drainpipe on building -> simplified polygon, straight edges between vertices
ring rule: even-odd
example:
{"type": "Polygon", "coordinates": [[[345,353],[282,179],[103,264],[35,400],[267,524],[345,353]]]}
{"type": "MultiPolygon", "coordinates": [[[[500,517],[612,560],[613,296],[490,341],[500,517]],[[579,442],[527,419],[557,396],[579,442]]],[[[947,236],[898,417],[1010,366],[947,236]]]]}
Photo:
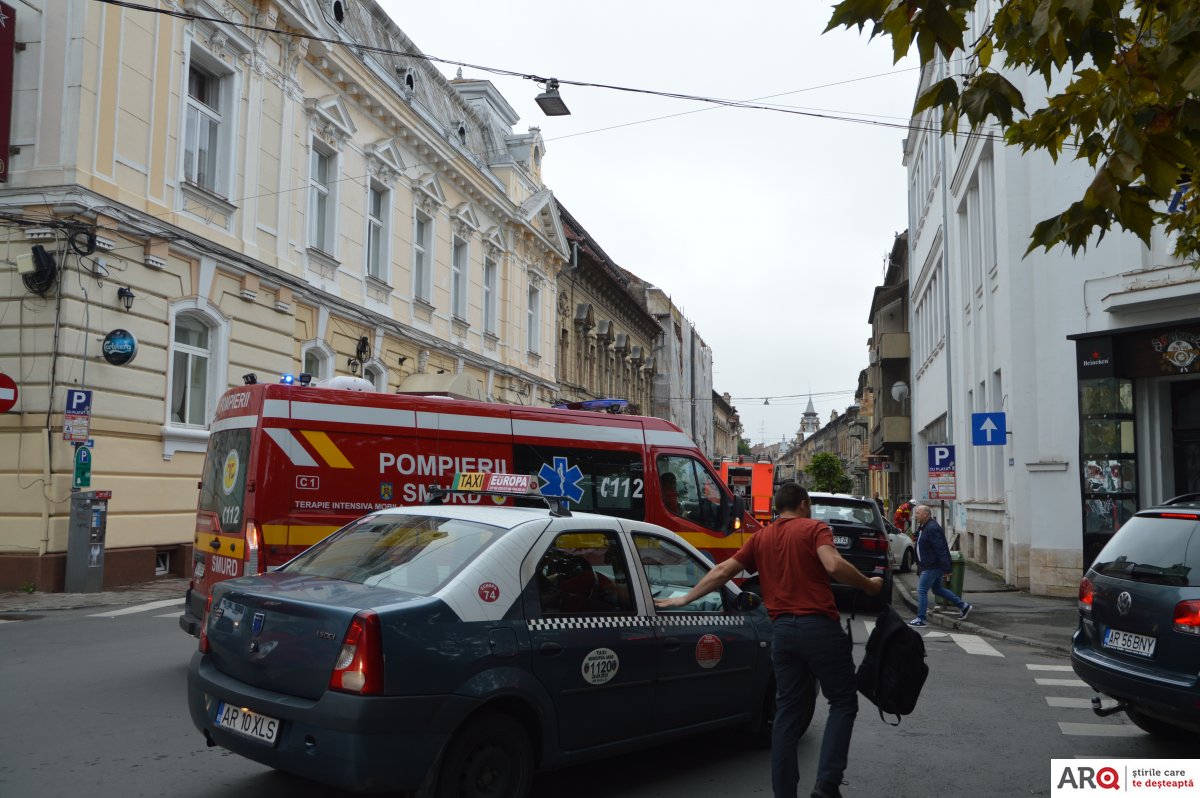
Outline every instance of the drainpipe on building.
{"type": "MultiPolygon", "coordinates": [[[[950,238],[948,209],[948,189],[949,175],[947,171],[946,144],[944,132],[940,138],[942,213],[942,230],[944,301],[944,327],[945,343],[947,404],[946,411],[946,444],[954,444],[953,422],[953,386],[951,362],[950,297],[950,262],[948,251],[950,238]]],[[[942,524],[944,528],[952,528],[953,505],[957,502],[957,498],[950,502],[950,509],[943,514],[942,524]]],[[[942,57],[943,80],[949,71],[949,63],[942,57]]],[[[957,497],[957,476],[955,493],[957,497]]]]}

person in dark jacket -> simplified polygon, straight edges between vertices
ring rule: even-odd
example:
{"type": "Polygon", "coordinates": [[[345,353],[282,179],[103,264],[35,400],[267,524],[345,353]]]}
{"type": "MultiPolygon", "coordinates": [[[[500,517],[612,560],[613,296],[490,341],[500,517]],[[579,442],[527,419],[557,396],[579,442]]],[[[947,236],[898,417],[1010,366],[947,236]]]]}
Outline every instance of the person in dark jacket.
{"type": "Polygon", "coordinates": [[[917,627],[927,626],[926,616],[928,604],[928,592],[932,589],[934,593],[959,608],[959,620],[966,619],[973,607],[943,585],[943,579],[951,570],[950,554],[944,531],[938,522],[933,519],[930,507],[918,504],[913,511],[913,519],[917,529],[917,537],[915,550],[919,568],[917,617],[908,624],[917,627]]]}

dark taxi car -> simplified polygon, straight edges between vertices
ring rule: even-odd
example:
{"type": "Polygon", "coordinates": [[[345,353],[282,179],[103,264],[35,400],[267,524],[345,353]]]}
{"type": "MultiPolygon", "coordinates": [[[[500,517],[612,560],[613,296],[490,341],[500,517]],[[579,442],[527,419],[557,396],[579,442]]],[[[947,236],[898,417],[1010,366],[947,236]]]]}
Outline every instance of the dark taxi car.
{"type": "Polygon", "coordinates": [[[1119,529],[1102,550],[1081,581],[1079,592],[1080,624],[1072,639],[1071,661],[1075,673],[1092,688],[1117,700],[1117,706],[1101,710],[1098,697],[1092,701],[1099,715],[1123,710],[1132,722],[1152,735],[1173,738],[1200,733],[1200,494],[1190,494],[1138,513],[1119,529]]]}
{"type": "Polygon", "coordinates": [[[767,741],[774,708],[769,622],[758,598],[730,584],[680,610],[657,611],[652,599],[683,594],[709,570],[709,562],[682,538],[652,524],[590,514],[560,515],[545,509],[489,506],[484,504],[395,508],[368,515],[337,532],[272,573],[224,581],[213,589],[188,677],[190,716],[209,742],[275,768],[345,789],[363,792],[430,790],[438,796],[484,795],[514,798],[528,794],[533,772],[634,749],[699,732],[732,727],[749,737],[767,741]]]}
{"type": "MultiPolygon", "coordinates": [[[[842,557],[868,577],[880,576],[884,581],[882,592],[872,601],[878,609],[891,604],[893,589],[893,576],[889,551],[890,544],[884,522],[874,501],[869,498],[840,494],[809,492],[813,518],[826,522],[831,527],[835,545],[842,557]]],[[[834,582],[834,590],[852,590],[834,582]]]]}

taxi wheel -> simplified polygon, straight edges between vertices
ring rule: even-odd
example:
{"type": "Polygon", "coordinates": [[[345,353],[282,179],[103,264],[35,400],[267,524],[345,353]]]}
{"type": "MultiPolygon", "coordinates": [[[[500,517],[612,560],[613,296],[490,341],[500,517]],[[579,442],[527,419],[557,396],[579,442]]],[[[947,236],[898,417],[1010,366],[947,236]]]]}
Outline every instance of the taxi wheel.
{"type": "Polygon", "coordinates": [[[455,736],[448,749],[442,766],[436,794],[438,798],[524,798],[531,788],[533,769],[533,753],[527,732],[519,722],[505,715],[487,714],[469,721],[455,736]]]}

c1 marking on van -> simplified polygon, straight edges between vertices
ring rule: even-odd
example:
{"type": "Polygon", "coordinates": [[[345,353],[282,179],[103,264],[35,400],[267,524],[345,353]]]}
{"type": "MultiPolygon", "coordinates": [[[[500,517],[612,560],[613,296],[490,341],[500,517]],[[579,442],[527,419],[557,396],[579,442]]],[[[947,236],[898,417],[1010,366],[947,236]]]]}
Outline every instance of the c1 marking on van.
{"type": "Polygon", "coordinates": [[[601,648],[590,651],[584,658],[581,668],[581,673],[585,681],[593,685],[605,684],[614,678],[619,668],[619,658],[615,651],[607,648],[601,648]]]}
{"type": "Polygon", "coordinates": [[[296,488],[299,490],[318,490],[320,485],[319,475],[296,475],[296,488]]]}
{"type": "Polygon", "coordinates": [[[330,467],[340,469],[353,469],[354,467],[333,442],[325,432],[306,430],[301,430],[301,433],[305,438],[317,451],[330,467]]]}
{"type": "Polygon", "coordinates": [[[230,495],[233,491],[237,483],[239,471],[240,458],[236,449],[231,449],[228,453],[225,460],[222,473],[222,489],[225,495],[230,495]]]}

